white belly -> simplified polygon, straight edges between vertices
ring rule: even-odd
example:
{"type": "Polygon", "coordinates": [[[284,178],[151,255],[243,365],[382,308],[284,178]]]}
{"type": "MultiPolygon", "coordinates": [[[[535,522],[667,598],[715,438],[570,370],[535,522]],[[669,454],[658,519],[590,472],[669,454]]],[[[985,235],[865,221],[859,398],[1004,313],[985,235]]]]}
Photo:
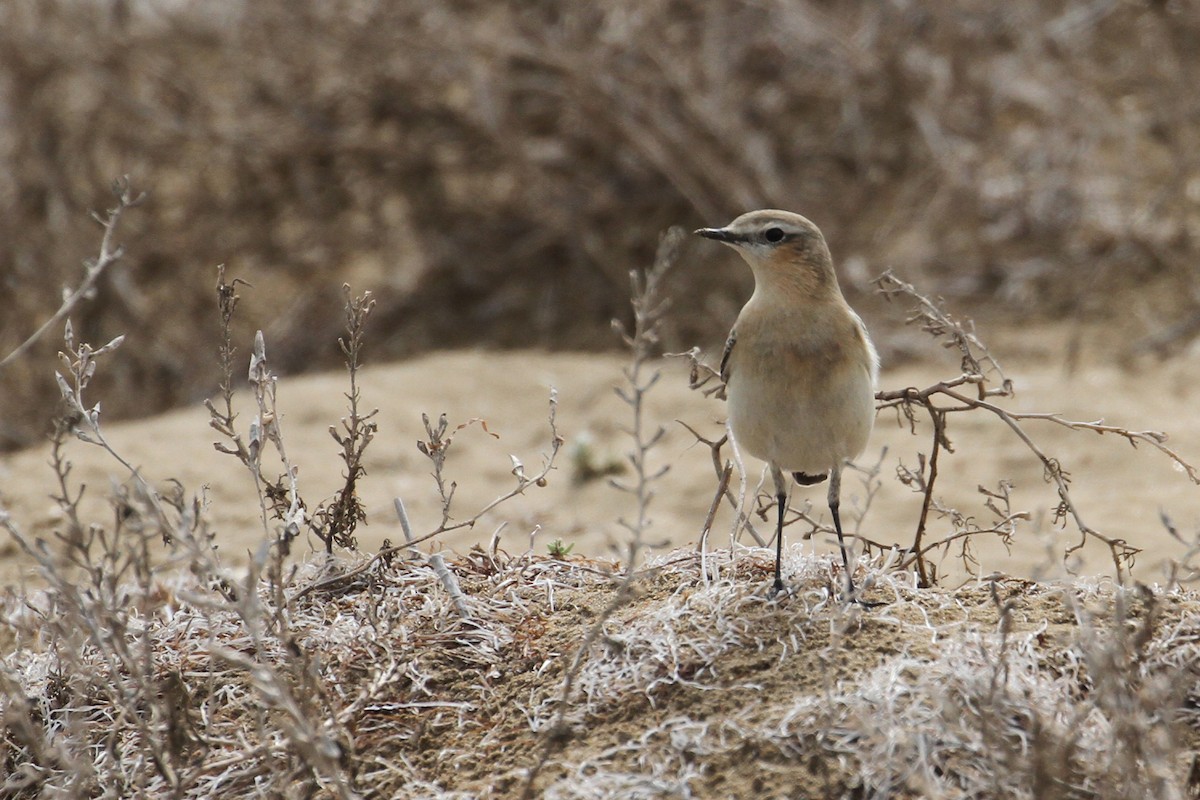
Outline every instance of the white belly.
{"type": "Polygon", "coordinates": [[[860,454],[866,445],[875,417],[873,380],[868,368],[860,363],[847,364],[834,374],[813,371],[806,381],[791,380],[784,370],[753,371],[744,361],[730,377],[727,393],[730,428],[742,451],[789,471],[821,474],[860,454]]]}

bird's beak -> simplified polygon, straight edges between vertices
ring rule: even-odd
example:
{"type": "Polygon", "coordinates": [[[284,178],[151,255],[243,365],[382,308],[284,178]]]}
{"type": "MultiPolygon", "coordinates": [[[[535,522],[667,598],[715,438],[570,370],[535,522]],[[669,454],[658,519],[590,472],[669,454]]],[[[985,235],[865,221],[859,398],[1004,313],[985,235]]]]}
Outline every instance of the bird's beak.
{"type": "Polygon", "coordinates": [[[743,237],[730,231],[726,228],[703,228],[693,231],[696,235],[733,245],[739,244],[743,241],[743,237]]]}

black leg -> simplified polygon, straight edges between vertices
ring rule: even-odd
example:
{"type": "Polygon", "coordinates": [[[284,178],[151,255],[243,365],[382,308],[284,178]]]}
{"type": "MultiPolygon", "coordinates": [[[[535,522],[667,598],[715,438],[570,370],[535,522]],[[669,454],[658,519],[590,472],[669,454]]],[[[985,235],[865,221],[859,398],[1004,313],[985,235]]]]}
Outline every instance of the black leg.
{"type": "Polygon", "coordinates": [[[848,549],[845,543],[841,526],[839,514],[839,503],[830,504],[830,509],[833,519],[843,560],[846,576],[848,598],[854,598],[854,587],[851,570],[848,557],[848,549]]]}
{"type": "Polygon", "coordinates": [[[780,593],[784,588],[781,576],[781,563],[783,528],[783,522],[786,506],[787,496],[785,491],[780,491],[777,495],[777,503],[778,509],[777,518],[776,541],[776,556],[774,586],[774,593],[780,593]]]}
{"type": "Polygon", "coordinates": [[[841,468],[836,468],[831,471],[828,499],[829,508],[832,516],[845,569],[848,599],[854,600],[854,587],[848,555],[848,549],[845,542],[839,515],[840,499],[840,488],[841,468]]]}
{"type": "Polygon", "coordinates": [[[771,470],[776,492],[777,508],[776,543],[776,556],[774,585],[771,593],[772,597],[783,591],[784,587],[781,575],[781,568],[783,525],[784,516],[786,508],[788,486],[787,481],[782,470],[772,464],[771,470]]]}

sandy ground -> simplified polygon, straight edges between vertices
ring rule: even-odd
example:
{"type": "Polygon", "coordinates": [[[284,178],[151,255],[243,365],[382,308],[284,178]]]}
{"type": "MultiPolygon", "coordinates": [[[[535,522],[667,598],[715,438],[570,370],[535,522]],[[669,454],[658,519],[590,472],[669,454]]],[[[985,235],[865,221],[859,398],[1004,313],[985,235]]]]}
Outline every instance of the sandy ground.
{"type": "MultiPolygon", "coordinates": [[[[510,454],[536,469],[549,449],[548,402],[551,386],[558,390],[558,430],[566,442],[546,488],[533,489],[484,516],[475,528],[446,534],[437,546],[463,552],[487,542],[503,526],[503,546],[513,554],[560,539],[581,554],[604,556],[620,552],[627,535],[617,521],[635,515],[633,498],[612,488],[605,479],[578,482],[579,464],[620,464],[629,448],[629,412],[612,390],[623,382],[619,355],[468,352],[438,353],[404,363],[368,367],[361,376],[364,405],[378,410],[379,433],[366,458],[368,474],[360,489],[370,521],[359,533],[360,548],[374,551],[384,539],[401,540],[391,501],[402,496],[418,533],[435,529],[441,515],[429,462],[414,445],[423,435],[421,413],[447,413],[452,426],[480,417],[497,439],[475,424],[456,434],[447,463],[447,476],[458,483],[451,516],[466,519],[514,484],[510,454]]],[[[1125,370],[1091,353],[1071,376],[1062,367],[1062,330],[1044,328],[1009,332],[997,353],[1018,390],[1009,410],[1061,412],[1067,418],[1169,432],[1169,445],[1191,462],[1200,463],[1200,431],[1193,411],[1197,397],[1194,356],[1125,370]]],[[[1167,457],[1147,445],[1134,449],[1118,438],[1066,430],[1049,422],[1029,421],[1024,427],[1037,444],[1073,476],[1072,493],[1089,526],[1142,548],[1135,571],[1141,580],[1161,581],[1166,563],[1187,550],[1169,537],[1159,517],[1165,511],[1188,536],[1200,528],[1200,491],[1167,457]]],[[[995,537],[976,538],[977,571],[1038,578],[1062,574],[1064,549],[1080,539],[1073,526],[1052,527],[1049,512],[1058,501],[1031,452],[1003,423],[983,412],[953,415],[948,429],[957,451],[942,458],[937,497],[983,524],[990,518],[977,487],[993,488],[1006,477],[1015,485],[1013,509],[1029,511],[1009,552],[995,537]]],[[[198,407],[104,428],[113,445],[155,483],[176,477],[189,491],[204,492],[225,558],[242,559],[264,536],[252,483],[238,461],[215,451],[205,409],[198,407]]],[[[671,469],[655,486],[649,538],[664,548],[696,543],[717,484],[709,454],[678,421],[715,440],[722,433],[723,404],[688,389],[683,364],[671,361],[649,397],[647,423],[666,427],[666,435],[651,457],[653,464],[671,469]]],[[[921,500],[894,477],[899,462],[914,468],[929,446],[929,425],[919,426],[915,436],[889,412],[883,412],[861,464],[880,462],[880,485],[864,518],[858,519],[867,490],[864,477],[848,473],[844,485],[843,511],[848,527],[880,543],[911,543],[921,500]]],[[[345,414],[345,375],[331,374],[282,378],[279,393],[285,442],[310,506],[333,493],[341,468],[328,429],[345,414]]],[[[58,520],[45,447],[4,457],[0,464],[0,494],[21,530],[47,536],[58,520]]],[[[100,522],[110,518],[102,500],[112,482],[123,480],[120,467],[98,448],[80,442],[72,444],[73,478],[87,485],[87,513],[100,522]]],[[[880,388],[922,387],[958,372],[948,352],[944,358],[884,369],[880,388]]],[[[1089,546],[1066,566],[1083,574],[1112,572],[1106,549],[1089,546]]],[[[793,506],[811,502],[813,514],[827,520],[822,487],[796,491],[793,506]]],[[[710,546],[727,546],[733,518],[725,509],[715,520],[710,546]]],[[[953,548],[940,567],[952,584],[966,576],[953,548]]],[[[28,572],[24,558],[11,546],[5,552],[6,576],[28,572]]],[[[805,547],[828,553],[832,536],[814,536],[805,547]]],[[[930,532],[948,534],[950,521],[935,518],[930,532]]],[[[749,462],[751,481],[761,479],[761,463],[749,462]]]]}

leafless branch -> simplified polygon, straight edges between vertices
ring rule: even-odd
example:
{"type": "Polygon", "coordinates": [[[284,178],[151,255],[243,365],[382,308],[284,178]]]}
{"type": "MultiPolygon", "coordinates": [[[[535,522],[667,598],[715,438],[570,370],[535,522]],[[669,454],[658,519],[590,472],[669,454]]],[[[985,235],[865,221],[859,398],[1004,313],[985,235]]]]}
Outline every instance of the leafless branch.
{"type": "Polygon", "coordinates": [[[113,183],[112,190],[118,204],[107,211],[103,218],[94,212],[92,217],[104,228],[99,251],[96,259],[84,261],[85,274],[82,283],[73,290],[64,291],[63,302],[57,311],[23,342],[0,361],[0,371],[19,358],[51,329],[61,323],[81,301],[92,296],[96,284],[107,269],[120,260],[124,253],[124,248],[114,242],[119,223],[126,210],[140,205],[145,200],[145,194],[132,189],[127,176],[113,183]]]}

